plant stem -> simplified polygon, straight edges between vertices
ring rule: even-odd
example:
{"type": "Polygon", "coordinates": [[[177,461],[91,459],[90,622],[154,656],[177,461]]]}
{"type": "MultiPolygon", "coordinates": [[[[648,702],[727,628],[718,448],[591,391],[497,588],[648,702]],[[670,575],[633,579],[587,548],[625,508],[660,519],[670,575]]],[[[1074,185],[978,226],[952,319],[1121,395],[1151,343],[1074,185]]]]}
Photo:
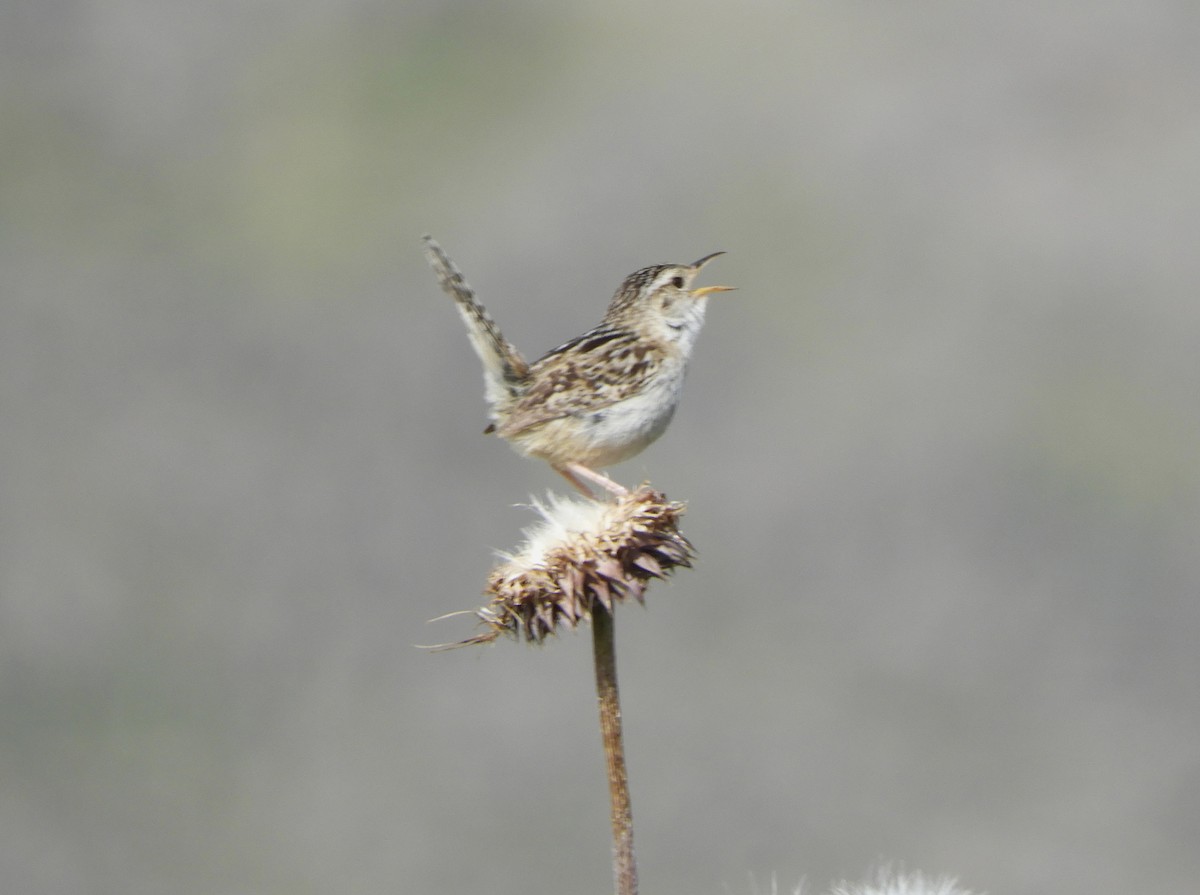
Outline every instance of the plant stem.
{"type": "Polygon", "coordinates": [[[638,886],[633,844],[632,816],[624,754],[616,665],[613,615],[597,599],[592,606],[592,623],[594,658],[602,738],[606,759],[610,793],[614,875],[617,895],[636,895],[638,886]]]}

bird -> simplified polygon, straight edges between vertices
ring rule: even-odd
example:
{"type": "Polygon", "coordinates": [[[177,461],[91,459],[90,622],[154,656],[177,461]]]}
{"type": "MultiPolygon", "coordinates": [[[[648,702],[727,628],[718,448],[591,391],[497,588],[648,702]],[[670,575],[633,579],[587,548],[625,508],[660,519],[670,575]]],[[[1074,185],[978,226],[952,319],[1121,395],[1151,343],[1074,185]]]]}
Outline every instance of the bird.
{"type": "Polygon", "coordinates": [[[663,434],[677,409],[688,362],[704,320],[708,297],[735,288],[721,285],[691,287],[704,267],[724,252],[711,253],[691,264],[661,264],[643,268],[626,277],[614,294],[601,323],[529,363],[503,335],[452,260],[432,237],[424,236],[424,252],[442,288],[456,303],[473,347],[482,362],[490,423],[484,431],[508,441],[520,454],[545,461],[583,494],[595,499],[590,483],[619,498],[629,491],[599,470],[635,456],[663,434]]]}

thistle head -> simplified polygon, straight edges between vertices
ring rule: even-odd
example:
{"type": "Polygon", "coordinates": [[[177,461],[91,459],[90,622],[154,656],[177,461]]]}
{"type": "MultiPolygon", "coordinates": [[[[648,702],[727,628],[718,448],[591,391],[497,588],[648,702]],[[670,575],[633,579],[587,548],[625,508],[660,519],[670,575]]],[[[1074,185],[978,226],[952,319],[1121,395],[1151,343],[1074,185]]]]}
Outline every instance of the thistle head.
{"type": "Polygon", "coordinates": [[[694,549],[678,529],[678,520],[685,510],[682,504],[667,501],[664,495],[645,486],[612,502],[585,501],[549,495],[546,500],[532,502],[542,519],[525,532],[526,542],[491,571],[485,593],[491,600],[475,612],[487,630],[452,646],[491,642],[504,635],[538,644],[564,627],[572,629],[589,619],[597,601],[610,613],[616,604],[632,598],[642,604],[651,579],[664,579],[678,566],[690,567],[694,549]]]}

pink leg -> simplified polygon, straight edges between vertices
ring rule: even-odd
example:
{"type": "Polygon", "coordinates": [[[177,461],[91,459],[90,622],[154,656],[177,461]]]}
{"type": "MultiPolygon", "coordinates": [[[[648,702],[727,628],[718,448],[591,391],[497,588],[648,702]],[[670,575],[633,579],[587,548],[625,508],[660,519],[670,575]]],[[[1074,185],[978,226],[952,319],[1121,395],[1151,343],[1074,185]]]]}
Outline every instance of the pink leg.
{"type": "Polygon", "coordinates": [[[555,469],[586,495],[594,497],[593,493],[579,479],[584,479],[593,484],[598,485],[616,496],[624,496],[629,493],[627,489],[604,475],[595,471],[584,465],[576,462],[571,462],[555,469]]]}
{"type": "Polygon", "coordinates": [[[591,499],[595,499],[595,494],[581,481],[566,468],[554,466],[553,468],[576,488],[580,492],[591,499]]]}

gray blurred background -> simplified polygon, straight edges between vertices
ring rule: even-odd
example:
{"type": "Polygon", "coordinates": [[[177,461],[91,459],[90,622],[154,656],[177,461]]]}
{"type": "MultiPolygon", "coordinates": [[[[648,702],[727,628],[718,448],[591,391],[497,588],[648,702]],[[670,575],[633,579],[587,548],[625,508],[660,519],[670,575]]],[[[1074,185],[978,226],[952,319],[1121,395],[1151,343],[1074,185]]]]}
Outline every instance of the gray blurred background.
{"type": "Polygon", "coordinates": [[[487,437],[480,374],[459,320],[420,257],[420,234],[436,234],[517,344],[534,356],[595,323],[619,279],[637,267],[727,250],[708,280],[741,287],[713,301],[680,413],[663,441],[613,473],[628,484],[647,477],[690,506],[685,529],[700,550],[699,566],[619,615],[622,686],[643,890],[664,895],[747,892],[750,874],[820,887],[890,859],[996,893],[1194,892],[1200,854],[1200,7],[1175,2],[564,4],[16,0],[0,11],[0,885],[3,893],[578,893],[610,891],[607,809],[587,636],[431,655],[413,646],[472,634],[472,619],[425,620],[477,604],[494,549],[514,546],[531,514],[515,505],[561,482],[487,437]]]}

